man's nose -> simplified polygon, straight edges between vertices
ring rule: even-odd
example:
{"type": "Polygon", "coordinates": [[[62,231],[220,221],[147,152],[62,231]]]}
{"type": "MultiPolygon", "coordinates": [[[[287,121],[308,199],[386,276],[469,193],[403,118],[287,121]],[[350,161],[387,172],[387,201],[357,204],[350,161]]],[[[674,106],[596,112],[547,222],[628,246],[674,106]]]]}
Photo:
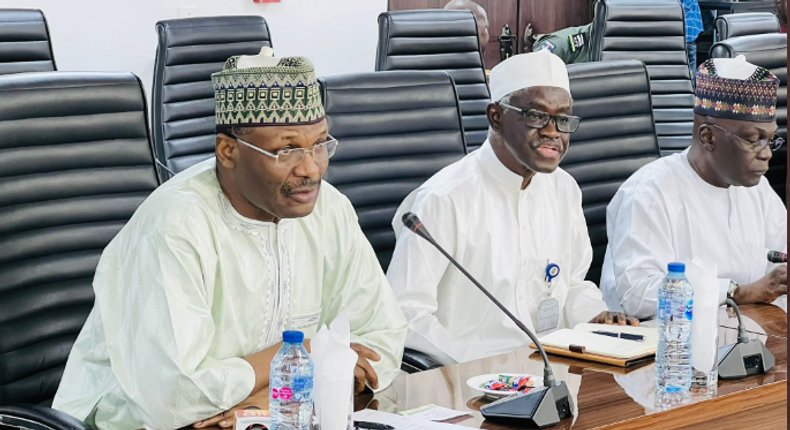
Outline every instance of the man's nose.
{"type": "Polygon", "coordinates": [[[757,158],[762,161],[768,161],[773,157],[773,153],[770,147],[770,145],[766,145],[759,150],[757,154],[757,158]]]}
{"type": "Polygon", "coordinates": [[[321,170],[319,165],[315,161],[312,152],[309,152],[305,154],[304,158],[301,163],[294,167],[293,172],[295,176],[299,177],[308,178],[316,181],[320,180],[321,176],[321,170]]]}

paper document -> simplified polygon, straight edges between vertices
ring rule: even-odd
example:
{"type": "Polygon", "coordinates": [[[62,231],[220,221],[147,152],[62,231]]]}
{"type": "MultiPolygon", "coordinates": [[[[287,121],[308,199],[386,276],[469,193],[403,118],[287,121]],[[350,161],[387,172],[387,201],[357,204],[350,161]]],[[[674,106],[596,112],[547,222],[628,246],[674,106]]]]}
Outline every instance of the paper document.
{"type": "Polygon", "coordinates": [[[433,422],[425,419],[365,409],[354,413],[354,421],[366,421],[379,423],[393,426],[397,430],[455,430],[468,429],[468,427],[463,427],[458,425],[433,422]]]}
{"type": "Polygon", "coordinates": [[[401,415],[405,416],[418,418],[437,422],[441,421],[445,421],[470,414],[467,412],[455,410],[431,404],[418,408],[407,411],[400,412],[401,415]]]}

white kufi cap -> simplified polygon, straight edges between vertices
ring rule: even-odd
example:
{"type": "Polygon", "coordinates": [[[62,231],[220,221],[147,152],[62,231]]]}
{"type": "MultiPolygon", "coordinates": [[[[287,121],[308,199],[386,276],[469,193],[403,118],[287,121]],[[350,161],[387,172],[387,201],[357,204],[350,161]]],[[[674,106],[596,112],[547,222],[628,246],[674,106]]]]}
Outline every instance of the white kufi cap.
{"type": "Polygon", "coordinates": [[[549,51],[540,51],[526,54],[521,54],[508,58],[493,69],[490,75],[491,95],[493,101],[498,101],[510,94],[520,90],[541,86],[562,88],[570,94],[570,84],[566,65],[559,57],[549,51]]]}

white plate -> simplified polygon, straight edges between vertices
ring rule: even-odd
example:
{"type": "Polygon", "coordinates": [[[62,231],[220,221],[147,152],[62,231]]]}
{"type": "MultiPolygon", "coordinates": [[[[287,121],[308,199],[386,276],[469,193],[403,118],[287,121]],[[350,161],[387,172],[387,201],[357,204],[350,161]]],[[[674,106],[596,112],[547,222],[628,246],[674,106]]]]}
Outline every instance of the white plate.
{"type": "Polygon", "coordinates": [[[543,386],[543,378],[535,375],[520,373],[498,373],[496,374],[478,375],[467,380],[467,386],[488,396],[496,398],[505,397],[516,393],[514,392],[507,392],[491,390],[488,390],[480,388],[481,385],[492,380],[498,380],[500,375],[511,376],[530,376],[535,388],[543,386]]]}

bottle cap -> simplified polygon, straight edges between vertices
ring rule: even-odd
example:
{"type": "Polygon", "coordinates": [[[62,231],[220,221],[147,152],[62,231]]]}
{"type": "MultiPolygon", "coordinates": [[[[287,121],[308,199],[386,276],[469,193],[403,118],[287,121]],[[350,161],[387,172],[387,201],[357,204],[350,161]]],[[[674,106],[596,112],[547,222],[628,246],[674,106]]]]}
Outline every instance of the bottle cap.
{"type": "Polygon", "coordinates": [[[680,273],[684,273],[685,271],[685,263],[673,262],[668,264],[668,270],[669,272],[680,273]]]}
{"type": "Polygon", "coordinates": [[[304,337],[303,332],[299,331],[285,331],[283,334],[283,342],[286,343],[299,343],[299,344],[303,343],[304,337]]]}

